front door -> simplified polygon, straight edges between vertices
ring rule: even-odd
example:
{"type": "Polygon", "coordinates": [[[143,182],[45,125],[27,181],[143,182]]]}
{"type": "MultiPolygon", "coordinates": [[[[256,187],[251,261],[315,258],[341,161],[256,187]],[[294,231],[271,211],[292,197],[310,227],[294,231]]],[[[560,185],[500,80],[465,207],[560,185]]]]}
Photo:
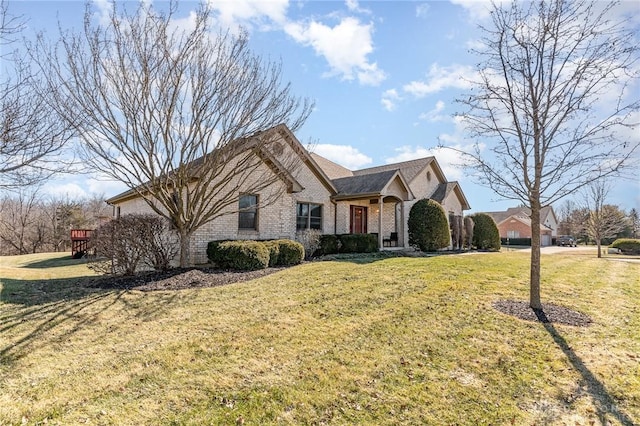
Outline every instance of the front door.
{"type": "Polygon", "coordinates": [[[350,233],[354,234],[367,233],[367,208],[362,206],[351,206],[350,233]]]}

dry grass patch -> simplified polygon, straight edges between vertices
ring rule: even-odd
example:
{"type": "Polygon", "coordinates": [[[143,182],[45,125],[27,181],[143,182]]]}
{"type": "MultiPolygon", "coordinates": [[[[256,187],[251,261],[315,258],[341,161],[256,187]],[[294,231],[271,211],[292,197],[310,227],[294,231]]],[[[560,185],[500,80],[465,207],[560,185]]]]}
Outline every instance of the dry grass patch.
{"type": "Polygon", "coordinates": [[[522,321],[494,310],[491,304],[500,299],[527,299],[528,255],[515,252],[426,258],[368,258],[303,264],[256,280],[213,288],[153,292],[92,290],[64,280],[38,282],[24,278],[0,278],[0,424],[40,423],[143,424],[364,424],[459,424],[546,424],[605,422],[631,424],[640,422],[640,265],[594,259],[590,254],[543,256],[543,299],[585,313],[593,319],[593,325],[584,328],[556,325],[550,330],[541,323],[522,321]],[[46,292],[50,284],[56,297],[46,292]]]}

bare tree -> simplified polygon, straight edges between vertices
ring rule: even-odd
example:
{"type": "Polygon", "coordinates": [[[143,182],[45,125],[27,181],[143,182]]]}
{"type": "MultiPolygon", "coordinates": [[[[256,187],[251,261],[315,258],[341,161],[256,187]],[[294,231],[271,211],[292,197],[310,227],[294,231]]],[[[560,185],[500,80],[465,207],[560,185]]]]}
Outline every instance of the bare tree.
{"type": "Polygon", "coordinates": [[[37,189],[26,188],[15,191],[15,195],[10,197],[7,193],[0,201],[0,239],[5,247],[6,254],[24,254],[37,252],[44,244],[47,237],[47,229],[43,224],[45,221],[42,214],[41,203],[41,199],[37,189]]]}
{"type": "Polygon", "coordinates": [[[610,190],[610,186],[603,180],[595,182],[587,188],[585,198],[585,205],[589,212],[586,223],[586,230],[589,237],[593,238],[597,246],[597,257],[602,258],[601,249],[603,239],[614,237],[625,228],[626,215],[616,206],[606,204],[606,198],[610,190]]]}
{"type": "MultiPolygon", "coordinates": [[[[284,122],[293,132],[302,125],[311,110],[312,103],[292,96],[289,84],[281,84],[281,65],[263,59],[250,51],[246,34],[212,33],[209,7],[203,5],[193,14],[188,30],[175,25],[176,4],[172,2],[166,11],[159,11],[142,1],[134,13],[129,13],[114,3],[108,24],[97,24],[87,7],[83,34],[63,34],[57,52],[47,52],[43,42],[38,56],[49,58],[43,66],[52,77],[50,89],[56,93],[58,110],[77,131],[83,142],[85,160],[95,170],[126,184],[133,194],[143,198],[153,211],[170,220],[180,236],[180,265],[185,266],[190,262],[189,243],[194,230],[237,207],[241,192],[257,193],[282,181],[283,175],[276,170],[293,170],[299,160],[292,156],[276,159],[281,147],[276,141],[281,135],[266,130],[284,122]]],[[[268,196],[261,196],[259,202],[263,206],[278,198],[272,191],[268,196]]]]}
{"type": "Polygon", "coordinates": [[[640,231],[640,218],[638,212],[635,208],[632,208],[628,214],[628,218],[631,230],[631,237],[634,238],[638,238],[640,231]]]}
{"type": "MultiPolygon", "coordinates": [[[[492,14],[492,26],[483,28],[483,49],[477,52],[483,58],[478,67],[479,80],[473,83],[473,91],[460,101],[469,108],[464,117],[473,137],[478,137],[475,152],[468,154],[469,164],[479,180],[504,198],[518,200],[531,210],[531,228],[540,229],[540,209],[600,178],[617,174],[627,165],[640,144],[629,128],[638,125],[631,122],[632,114],[638,110],[640,102],[630,86],[637,76],[638,48],[634,31],[623,21],[613,21],[609,19],[617,5],[585,1],[550,0],[523,3],[515,1],[503,7],[494,3],[492,14]]],[[[542,310],[540,298],[540,234],[533,232],[530,271],[530,307],[542,310]]]]}
{"type": "MultiPolygon", "coordinates": [[[[3,69],[2,78],[0,82],[0,188],[13,188],[28,185],[32,185],[45,180],[53,174],[63,170],[69,171],[68,161],[62,161],[65,157],[64,149],[72,136],[72,132],[59,116],[47,106],[47,92],[43,90],[39,76],[33,73],[29,63],[24,60],[25,56],[24,52],[12,51],[0,57],[3,69]]],[[[8,11],[8,4],[4,1],[0,1],[0,51],[15,41],[14,37],[21,31],[23,24],[20,18],[11,16],[8,11]]]]}

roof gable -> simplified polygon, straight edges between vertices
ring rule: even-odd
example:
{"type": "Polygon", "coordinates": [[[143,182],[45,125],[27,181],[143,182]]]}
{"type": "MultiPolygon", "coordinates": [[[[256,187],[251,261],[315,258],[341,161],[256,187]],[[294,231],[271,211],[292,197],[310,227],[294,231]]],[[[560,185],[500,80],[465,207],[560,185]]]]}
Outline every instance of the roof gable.
{"type": "MultiPolygon", "coordinates": [[[[395,163],[372,167],[353,171],[353,175],[367,175],[390,170],[399,170],[404,176],[408,183],[409,182],[413,181],[417,175],[428,167],[432,162],[437,163],[434,157],[427,157],[418,159],[395,163]]],[[[446,181],[438,165],[436,168],[436,172],[440,174],[439,178],[441,182],[446,181]]]]}
{"type": "MultiPolygon", "coordinates": [[[[331,181],[285,124],[280,124],[270,128],[256,133],[250,136],[237,139],[229,143],[235,143],[246,144],[248,149],[255,147],[255,143],[250,142],[255,140],[261,136],[276,133],[299,155],[302,161],[306,164],[321,183],[333,194],[337,192],[336,188],[331,181]]],[[[277,160],[277,156],[260,146],[258,154],[262,161],[278,175],[285,183],[289,191],[293,192],[297,192],[303,189],[302,187],[292,174],[277,160]]],[[[128,190],[106,200],[109,205],[144,196],[146,184],[128,190]]],[[[192,161],[189,165],[199,166],[203,161],[203,156],[192,161]]]]}
{"type": "Polygon", "coordinates": [[[466,210],[470,209],[470,206],[460,187],[459,183],[456,181],[451,182],[440,183],[429,198],[434,200],[443,205],[445,199],[453,192],[455,193],[462,207],[462,210],[466,210]]]}
{"type": "Polygon", "coordinates": [[[364,197],[379,196],[388,195],[388,189],[394,187],[397,189],[398,185],[392,185],[397,182],[402,191],[406,193],[406,199],[413,199],[413,195],[409,187],[398,169],[377,172],[364,175],[358,175],[335,179],[334,178],[333,182],[338,192],[334,198],[338,199],[364,197]]]}

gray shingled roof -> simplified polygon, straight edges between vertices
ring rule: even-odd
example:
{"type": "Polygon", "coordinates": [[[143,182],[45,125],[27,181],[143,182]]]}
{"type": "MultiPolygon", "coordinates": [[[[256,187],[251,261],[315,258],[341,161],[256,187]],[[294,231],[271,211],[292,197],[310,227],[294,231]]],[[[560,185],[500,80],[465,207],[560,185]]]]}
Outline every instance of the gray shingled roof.
{"type": "Polygon", "coordinates": [[[434,200],[441,204],[442,204],[449,193],[454,189],[457,184],[456,182],[447,182],[445,183],[440,183],[432,194],[429,198],[434,200]]]}
{"type": "Polygon", "coordinates": [[[377,194],[381,192],[398,170],[396,169],[363,175],[359,175],[351,177],[347,177],[331,180],[338,191],[338,196],[352,196],[362,194],[377,194]]]}
{"type": "MultiPolygon", "coordinates": [[[[485,213],[492,217],[496,223],[499,223],[511,216],[518,216],[526,218],[530,218],[531,210],[526,207],[521,206],[519,207],[510,207],[505,211],[493,212],[489,212],[485,213]]],[[[551,212],[552,210],[551,206],[546,206],[541,208],[540,217],[541,215],[541,222],[544,222],[547,217],[551,212]]]]}
{"type": "Polygon", "coordinates": [[[427,165],[433,161],[434,157],[428,157],[419,159],[402,162],[379,166],[353,171],[354,176],[375,174],[381,172],[395,170],[400,170],[407,182],[411,182],[427,165]]]}

